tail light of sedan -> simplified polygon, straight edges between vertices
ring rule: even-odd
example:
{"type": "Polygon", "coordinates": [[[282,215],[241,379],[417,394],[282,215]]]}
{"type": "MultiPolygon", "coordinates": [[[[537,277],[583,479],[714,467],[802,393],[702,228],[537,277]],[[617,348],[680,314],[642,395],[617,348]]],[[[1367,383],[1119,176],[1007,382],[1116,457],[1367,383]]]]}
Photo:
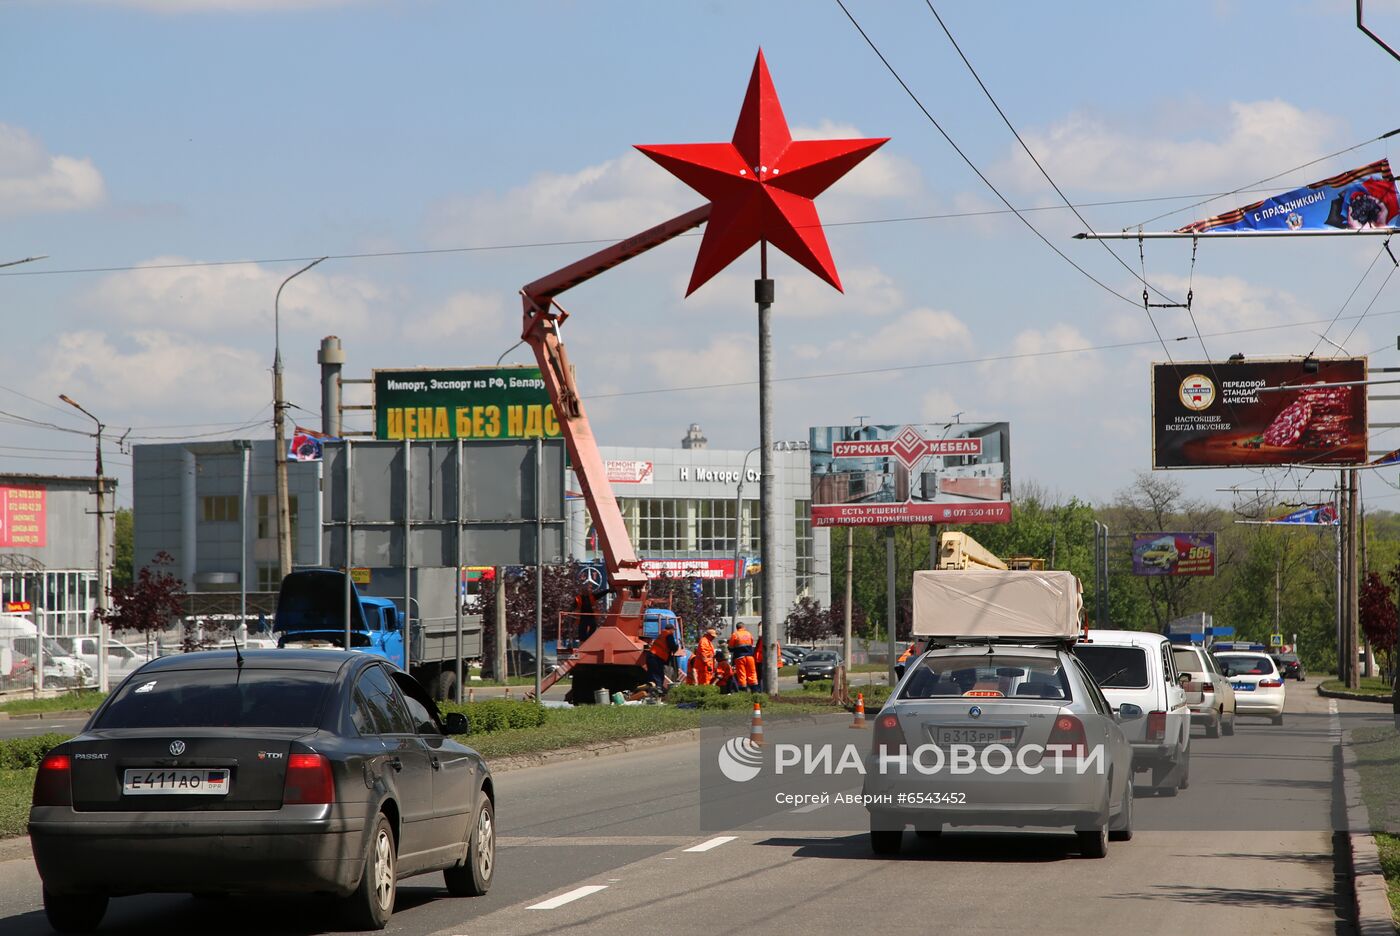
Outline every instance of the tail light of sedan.
{"type": "Polygon", "coordinates": [[[1261,679],[1257,684],[1259,688],[1279,688],[1283,687],[1283,681],[1276,679],[1261,679]]]}
{"type": "Polygon", "coordinates": [[[1076,716],[1069,714],[1062,714],[1057,716],[1046,744],[1047,750],[1058,748],[1067,751],[1071,757],[1085,757],[1087,752],[1087,739],[1083,722],[1076,716]]]}
{"type": "Polygon", "coordinates": [[[1198,691],[1205,693],[1213,693],[1214,689],[1213,683],[1210,681],[1205,681],[1198,684],[1199,688],[1198,691]]]}
{"type": "Polygon", "coordinates": [[[1154,711],[1147,714],[1147,738],[1148,742],[1165,740],[1166,734],[1166,723],[1167,713],[1163,711],[1154,711]]]}
{"type": "Polygon", "coordinates": [[[900,727],[898,718],[893,714],[886,714],[877,718],[873,738],[872,753],[878,755],[899,756],[905,754],[905,740],[903,732],[900,727]]]}
{"type": "Polygon", "coordinates": [[[33,796],[33,806],[68,806],[72,804],[71,776],[71,758],[66,754],[50,753],[42,761],[36,775],[33,796]]]}
{"type": "Polygon", "coordinates": [[[327,804],[334,802],[335,788],[331,763],[324,755],[311,753],[293,753],[288,756],[283,799],[284,805],[327,804]]]}

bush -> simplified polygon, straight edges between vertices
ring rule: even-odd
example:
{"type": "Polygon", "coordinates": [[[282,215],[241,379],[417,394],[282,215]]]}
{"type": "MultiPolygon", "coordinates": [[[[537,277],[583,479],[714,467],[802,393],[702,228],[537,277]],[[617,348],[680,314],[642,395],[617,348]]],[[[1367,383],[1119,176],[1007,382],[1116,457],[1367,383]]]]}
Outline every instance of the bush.
{"type": "Polygon", "coordinates": [[[673,704],[695,704],[702,708],[707,700],[719,697],[719,687],[714,685],[698,685],[680,684],[671,686],[666,695],[666,700],[673,704]]]}
{"type": "Polygon", "coordinates": [[[835,685],[832,680],[811,680],[803,683],[800,687],[803,692],[810,693],[819,693],[827,695],[831,694],[835,685]]]}
{"type": "Polygon", "coordinates": [[[0,740],[0,769],[20,769],[37,768],[44,757],[50,750],[68,739],[66,735],[53,733],[34,736],[0,740]]]}
{"type": "Polygon", "coordinates": [[[511,729],[534,728],[546,723],[549,709],[532,701],[494,699],[460,704],[443,703],[440,707],[444,713],[455,711],[463,713],[470,720],[471,735],[486,734],[511,729]]]}

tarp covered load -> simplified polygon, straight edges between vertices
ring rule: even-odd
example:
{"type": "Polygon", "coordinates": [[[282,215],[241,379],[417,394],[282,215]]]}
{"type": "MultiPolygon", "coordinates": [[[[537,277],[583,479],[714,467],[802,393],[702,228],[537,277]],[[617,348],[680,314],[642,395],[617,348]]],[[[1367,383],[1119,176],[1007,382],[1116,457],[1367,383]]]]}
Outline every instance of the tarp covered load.
{"type": "Polygon", "coordinates": [[[1068,571],[916,571],[913,576],[913,635],[922,637],[989,638],[1076,639],[1081,628],[1082,590],[1078,579],[1068,571]]]}

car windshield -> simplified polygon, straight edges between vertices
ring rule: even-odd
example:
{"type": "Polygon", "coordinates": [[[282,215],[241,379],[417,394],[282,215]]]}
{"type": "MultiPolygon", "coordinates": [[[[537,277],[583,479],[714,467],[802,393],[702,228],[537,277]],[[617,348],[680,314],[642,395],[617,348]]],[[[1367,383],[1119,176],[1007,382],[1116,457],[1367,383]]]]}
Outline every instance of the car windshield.
{"type": "Polygon", "coordinates": [[[1145,651],[1140,647],[1099,644],[1079,644],[1074,649],[1074,653],[1084,664],[1101,688],[1141,689],[1149,687],[1147,659],[1145,651]]]}
{"type": "Polygon", "coordinates": [[[1205,672],[1205,667],[1200,658],[1194,650],[1186,649],[1173,649],[1173,658],[1179,672],[1205,672]]]}
{"type": "Polygon", "coordinates": [[[162,671],[126,682],[101,714],[95,729],[223,727],[311,727],[319,725],[334,673],[291,670],[239,670],[222,669],[162,671]]]}
{"type": "Polygon", "coordinates": [[[1238,656],[1224,656],[1218,661],[1232,670],[1235,675],[1269,675],[1275,672],[1275,668],[1271,659],[1266,656],[1246,655],[1238,656]]]}
{"type": "Polygon", "coordinates": [[[899,698],[904,700],[946,697],[1003,698],[1007,697],[1060,700],[1070,700],[1072,696],[1064,668],[1058,659],[1053,657],[1029,657],[998,653],[989,655],[928,656],[922,660],[902,689],[899,698]]]}
{"type": "Polygon", "coordinates": [[[838,658],[834,652],[813,652],[808,654],[803,658],[804,662],[833,662],[838,658]]]}

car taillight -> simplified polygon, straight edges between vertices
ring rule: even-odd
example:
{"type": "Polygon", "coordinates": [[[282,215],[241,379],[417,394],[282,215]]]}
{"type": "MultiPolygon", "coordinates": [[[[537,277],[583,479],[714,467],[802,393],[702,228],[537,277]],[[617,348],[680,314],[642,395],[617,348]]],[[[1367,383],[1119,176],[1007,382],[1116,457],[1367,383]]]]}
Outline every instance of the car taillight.
{"type": "Polygon", "coordinates": [[[1214,692],[1213,682],[1206,681],[1199,684],[1199,691],[1206,693],[1214,692]]]}
{"type": "Polygon", "coordinates": [[[1087,751],[1087,739],[1084,726],[1080,719],[1071,714],[1060,714],[1056,718],[1046,745],[1047,750],[1058,747],[1073,757],[1084,757],[1087,751]]]}
{"type": "Polygon", "coordinates": [[[887,714],[877,718],[873,738],[872,753],[876,754],[901,755],[905,752],[905,740],[897,717],[893,714],[887,714]]]}
{"type": "Polygon", "coordinates": [[[41,763],[36,776],[33,794],[33,806],[66,806],[72,804],[71,781],[71,759],[68,755],[49,753],[41,763]]]}
{"type": "Polygon", "coordinates": [[[333,774],[330,762],[325,756],[318,754],[294,754],[288,756],[283,802],[288,805],[301,804],[327,804],[333,802],[335,791],[333,774]]]}
{"type": "Polygon", "coordinates": [[[1259,688],[1279,688],[1283,686],[1282,680],[1270,679],[1261,679],[1257,684],[1259,688]]]}
{"type": "Polygon", "coordinates": [[[1149,712],[1147,719],[1147,741],[1160,741],[1165,739],[1166,731],[1166,712],[1160,711],[1149,712]]]}

